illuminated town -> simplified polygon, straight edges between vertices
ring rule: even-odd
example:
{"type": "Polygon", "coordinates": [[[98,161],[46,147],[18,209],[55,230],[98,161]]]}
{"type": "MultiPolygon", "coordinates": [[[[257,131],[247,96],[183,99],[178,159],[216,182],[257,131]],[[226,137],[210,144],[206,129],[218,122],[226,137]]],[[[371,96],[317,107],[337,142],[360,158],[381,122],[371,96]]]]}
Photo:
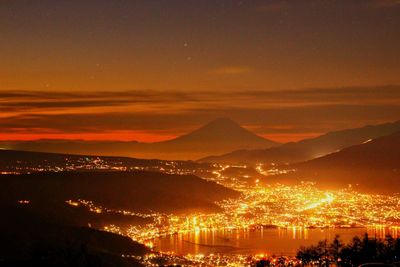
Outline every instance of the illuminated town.
{"type": "Polygon", "coordinates": [[[397,236],[400,232],[400,196],[371,195],[358,193],[350,190],[332,191],[328,192],[319,190],[311,184],[304,184],[297,186],[288,186],[278,185],[265,188],[256,186],[243,192],[243,196],[238,199],[227,200],[217,204],[222,208],[223,212],[210,214],[189,214],[179,215],[155,213],[142,214],[128,211],[112,210],[97,206],[90,201],[80,200],[76,202],[68,201],[69,205],[85,205],[92,211],[97,213],[104,212],[118,213],[146,218],[153,218],[154,222],[143,226],[133,226],[125,231],[116,226],[105,226],[105,230],[115,231],[129,236],[133,239],[145,243],[159,236],[178,234],[194,231],[213,231],[223,229],[256,229],[261,227],[300,228],[325,228],[334,227],[338,228],[365,227],[388,227],[393,235],[397,236]]]}
{"type": "MultiPolygon", "coordinates": [[[[103,225],[103,230],[128,236],[134,240],[144,244],[155,251],[140,260],[149,266],[153,266],[156,259],[160,258],[174,264],[197,266],[245,266],[266,257],[264,253],[253,255],[233,253],[223,254],[180,254],[175,251],[161,251],[155,244],[157,239],[194,233],[195,238],[203,233],[222,231],[261,231],[265,229],[287,229],[293,233],[293,239],[297,235],[306,235],[310,229],[336,229],[365,228],[381,238],[388,234],[394,237],[400,237],[400,195],[375,195],[356,192],[351,186],[340,190],[321,190],[313,182],[305,182],[295,185],[270,184],[266,185],[260,181],[266,180],[269,176],[294,171],[281,168],[275,165],[267,166],[259,164],[254,168],[244,165],[200,164],[170,161],[157,161],[129,162],[97,157],[73,157],[65,159],[64,164],[47,162],[39,166],[23,163],[19,166],[7,166],[7,172],[18,173],[49,171],[117,170],[121,171],[132,170],[147,170],[175,174],[194,174],[240,192],[240,197],[216,202],[221,212],[209,213],[169,214],[149,211],[145,212],[111,209],[88,200],[82,199],[66,200],[66,204],[75,207],[84,207],[95,213],[107,213],[146,218],[150,223],[129,225],[103,225]]],[[[295,265],[300,263],[294,257],[274,257],[269,253],[270,261],[286,265],[295,265]]],[[[22,205],[28,205],[30,201],[24,199],[17,202],[22,205]]]]}
{"type": "MultiPolygon", "coordinates": [[[[68,200],[67,204],[74,206],[83,206],[96,213],[108,212],[151,219],[151,223],[131,226],[105,225],[103,230],[125,235],[153,249],[158,252],[147,256],[153,259],[159,257],[166,259],[176,264],[196,266],[245,266],[266,256],[262,254],[258,255],[222,254],[193,254],[181,255],[173,251],[159,251],[154,241],[158,238],[164,238],[170,236],[178,236],[193,233],[195,237],[208,232],[241,230],[246,231],[262,231],[262,229],[287,229],[293,232],[293,239],[296,235],[306,235],[309,230],[318,228],[323,229],[337,229],[364,228],[381,238],[389,234],[394,237],[400,237],[400,195],[377,195],[358,193],[350,187],[340,190],[327,191],[318,189],[312,182],[306,182],[291,186],[277,184],[266,186],[260,184],[259,179],[246,175],[245,179],[222,175],[225,170],[232,166],[220,166],[214,165],[209,179],[242,192],[239,198],[226,200],[216,203],[221,208],[221,212],[208,214],[203,213],[181,214],[167,214],[151,212],[146,213],[130,211],[109,209],[96,204],[89,200],[68,200]]],[[[281,258],[269,256],[274,261],[284,261],[286,265],[293,265],[300,263],[293,258],[281,258]]],[[[279,171],[274,167],[269,173],[279,171]]],[[[234,168],[247,168],[245,165],[234,168]]],[[[151,266],[152,261],[148,261],[147,265],[151,266]]]]}

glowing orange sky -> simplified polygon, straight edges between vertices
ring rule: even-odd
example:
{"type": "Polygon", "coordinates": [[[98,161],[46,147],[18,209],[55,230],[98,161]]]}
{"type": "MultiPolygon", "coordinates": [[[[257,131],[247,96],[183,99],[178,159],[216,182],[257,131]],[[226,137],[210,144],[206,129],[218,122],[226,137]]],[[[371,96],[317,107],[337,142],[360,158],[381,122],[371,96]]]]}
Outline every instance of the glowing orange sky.
{"type": "Polygon", "coordinates": [[[306,88],[399,84],[399,22],[400,4],[395,0],[385,0],[385,6],[381,0],[349,1],[287,1],[207,1],[173,1],[152,3],[145,1],[131,2],[98,0],[95,5],[88,1],[71,1],[67,3],[45,0],[40,2],[28,1],[3,1],[0,7],[0,28],[4,42],[0,44],[2,59],[0,63],[0,80],[1,90],[112,90],[204,90],[259,89],[268,90],[306,88]]]}
{"type": "Polygon", "coordinates": [[[106,131],[98,133],[89,132],[77,133],[48,133],[45,131],[31,134],[28,131],[23,133],[0,133],[0,141],[11,140],[27,141],[31,140],[48,139],[55,139],[62,140],[60,139],[73,140],[98,141],[111,141],[115,140],[122,141],[132,141],[151,142],[155,142],[167,140],[174,138],[176,136],[170,135],[172,136],[161,135],[154,133],[149,133],[137,131],[106,131]]]}
{"type": "MultiPolygon", "coordinates": [[[[178,136],[174,135],[169,136],[151,133],[146,133],[134,131],[128,131],[124,132],[118,131],[107,131],[109,132],[95,133],[91,132],[87,133],[48,133],[42,132],[34,134],[26,133],[0,133],[0,141],[14,140],[15,141],[25,141],[45,139],[70,140],[100,141],[137,141],[149,143],[169,140],[178,136]]],[[[276,134],[260,135],[263,137],[275,141],[283,143],[297,141],[318,136],[323,133],[296,133],[294,134],[276,134]]]]}
{"type": "Polygon", "coordinates": [[[397,0],[333,1],[227,1],[195,0],[145,1],[50,1],[7,1],[0,2],[0,32],[4,41],[0,43],[0,107],[1,139],[78,138],[89,140],[136,140],[149,142],[169,139],[195,129],[217,117],[229,117],[260,135],[282,142],[297,140],[333,130],[399,119],[398,87],[393,86],[389,91],[386,86],[400,84],[400,5],[397,0]]]}

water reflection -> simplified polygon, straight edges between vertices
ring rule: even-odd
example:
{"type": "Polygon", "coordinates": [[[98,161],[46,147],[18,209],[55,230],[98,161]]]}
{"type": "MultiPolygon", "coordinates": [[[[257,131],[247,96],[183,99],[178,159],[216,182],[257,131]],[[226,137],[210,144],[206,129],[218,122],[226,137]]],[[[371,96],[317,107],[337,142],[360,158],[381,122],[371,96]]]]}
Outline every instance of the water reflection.
{"type": "Polygon", "coordinates": [[[156,250],[167,252],[168,251],[183,255],[190,254],[230,253],[235,254],[255,254],[286,255],[290,256],[294,255],[300,246],[307,246],[318,243],[316,242],[326,239],[330,242],[337,234],[346,243],[350,241],[354,236],[363,236],[366,232],[372,238],[383,238],[389,234],[395,237],[400,237],[400,227],[384,227],[376,226],[368,228],[335,228],[311,229],[298,227],[284,228],[239,229],[235,230],[221,229],[223,230],[202,230],[198,229],[189,233],[172,235],[158,238],[153,241],[156,250]]]}

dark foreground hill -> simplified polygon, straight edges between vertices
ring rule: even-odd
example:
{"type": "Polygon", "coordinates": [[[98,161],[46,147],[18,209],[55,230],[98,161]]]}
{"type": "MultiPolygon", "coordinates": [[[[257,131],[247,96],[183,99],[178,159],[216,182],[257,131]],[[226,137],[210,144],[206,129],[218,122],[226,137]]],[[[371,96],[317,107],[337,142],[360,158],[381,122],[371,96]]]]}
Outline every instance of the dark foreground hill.
{"type": "Polygon", "coordinates": [[[65,224],[55,224],[31,212],[23,206],[0,206],[0,211],[2,215],[0,222],[0,266],[21,267],[39,266],[58,267],[90,267],[94,266],[111,267],[142,266],[138,261],[130,257],[128,258],[121,256],[125,255],[143,256],[149,250],[144,246],[131,240],[130,238],[85,227],[76,227],[65,224]]]}
{"type": "Polygon", "coordinates": [[[151,143],[108,141],[57,140],[17,141],[1,141],[0,144],[3,148],[14,150],[36,151],[75,154],[82,154],[114,156],[125,156],[152,159],[156,158],[160,159],[179,160],[194,160],[208,155],[228,153],[228,152],[239,149],[263,149],[279,144],[275,142],[259,136],[242,127],[228,118],[219,118],[191,132],[173,139],[165,141],[151,143]]]}
{"type": "Polygon", "coordinates": [[[290,166],[290,168],[298,169],[296,172],[281,176],[269,177],[269,181],[291,182],[304,180],[317,182],[317,186],[328,188],[346,187],[350,184],[359,190],[364,191],[380,193],[400,193],[400,131],[393,134],[375,139],[362,144],[353,146],[331,154],[312,160],[290,166]]]}
{"type": "Polygon", "coordinates": [[[63,202],[70,199],[81,199],[90,200],[107,208],[124,209],[135,211],[146,211],[150,210],[164,212],[202,211],[206,212],[215,211],[219,209],[214,202],[224,199],[237,197],[239,193],[212,182],[206,181],[194,175],[172,175],[153,172],[133,171],[131,172],[82,172],[38,173],[18,175],[0,175],[0,201],[13,203],[18,200],[25,199],[34,202],[46,203],[50,201],[63,202]]]}
{"type": "Polygon", "coordinates": [[[361,144],[367,140],[376,138],[394,133],[400,130],[400,121],[382,124],[379,125],[367,126],[360,128],[350,129],[332,132],[320,136],[315,138],[307,139],[298,142],[283,144],[283,145],[261,150],[240,150],[219,156],[212,156],[201,159],[200,162],[214,162],[237,163],[262,163],[266,164],[275,163],[279,164],[288,163],[300,162],[323,156],[353,145],[361,144]]]}

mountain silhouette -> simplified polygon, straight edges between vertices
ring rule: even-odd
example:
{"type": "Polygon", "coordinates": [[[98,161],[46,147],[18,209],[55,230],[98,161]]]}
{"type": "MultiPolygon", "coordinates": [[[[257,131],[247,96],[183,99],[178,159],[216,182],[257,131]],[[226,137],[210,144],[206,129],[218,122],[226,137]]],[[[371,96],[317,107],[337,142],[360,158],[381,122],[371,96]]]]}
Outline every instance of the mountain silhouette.
{"type": "Polygon", "coordinates": [[[325,156],[301,163],[293,164],[289,168],[297,170],[287,175],[272,177],[268,177],[269,181],[290,182],[298,182],[302,180],[317,182],[317,185],[324,188],[341,188],[346,187],[350,184],[358,190],[377,193],[397,193],[400,185],[400,132],[370,140],[368,140],[361,144],[352,146],[331,154],[325,156]]]}
{"type": "MultiPolygon", "coordinates": [[[[207,151],[217,151],[216,154],[220,154],[225,153],[222,151],[233,151],[235,147],[241,147],[241,149],[267,148],[279,144],[272,141],[261,137],[247,130],[228,118],[219,118],[190,133],[181,136],[174,139],[158,143],[154,143],[152,149],[155,147],[160,151],[169,153],[178,154],[176,152],[193,155],[191,158],[199,159],[203,155],[209,155],[207,151]]],[[[163,154],[161,158],[169,158],[168,154],[163,154]]]]}
{"type": "Polygon", "coordinates": [[[110,156],[126,156],[142,158],[153,158],[177,160],[192,160],[197,159],[214,154],[221,154],[240,149],[264,149],[279,144],[275,142],[259,136],[247,130],[228,118],[219,118],[189,133],[170,140],[160,142],[150,143],[110,141],[93,141],[71,140],[48,140],[26,141],[6,141],[0,142],[1,146],[8,149],[47,152],[110,156]]]}
{"type": "Polygon", "coordinates": [[[176,138],[172,140],[167,142],[201,142],[238,142],[259,143],[263,145],[276,145],[277,143],[270,141],[259,136],[241,127],[240,125],[228,118],[220,118],[215,120],[190,133],[176,138]]]}
{"type": "Polygon", "coordinates": [[[298,142],[294,142],[281,145],[266,149],[248,150],[239,150],[219,156],[212,156],[201,159],[200,161],[205,162],[244,163],[261,163],[268,164],[275,163],[279,164],[300,162],[323,156],[353,145],[360,144],[367,140],[391,134],[400,130],[400,120],[392,123],[387,123],[376,125],[338,131],[330,132],[315,138],[305,139],[298,142]]]}

